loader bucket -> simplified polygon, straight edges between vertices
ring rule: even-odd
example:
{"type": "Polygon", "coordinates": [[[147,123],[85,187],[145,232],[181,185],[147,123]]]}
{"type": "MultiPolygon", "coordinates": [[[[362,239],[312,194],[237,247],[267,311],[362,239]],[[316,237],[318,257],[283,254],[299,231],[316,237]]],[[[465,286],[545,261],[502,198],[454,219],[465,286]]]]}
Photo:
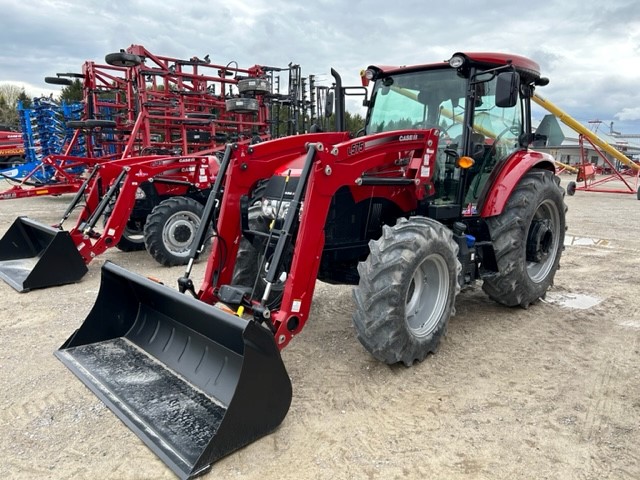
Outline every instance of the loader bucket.
{"type": "Polygon", "coordinates": [[[7,283],[19,292],[25,292],[33,289],[78,282],[88,270],[69,233],[37,222],[26,217],[18,217],[0,240],[0,277],[7,283]]]}
{"type": "Polygon", "coordinates": [[[101,286],[95,304],[82,325],[54,354],[98,397],[157,455],[182,479],[192,478],[207,471],[213,462],[271,432],[282,422],[290,406],[292,394],[290,381],[271,332],[253,321],[247,321],[172,289],[130,272],[107,261],[102,268],[101,286]]]}

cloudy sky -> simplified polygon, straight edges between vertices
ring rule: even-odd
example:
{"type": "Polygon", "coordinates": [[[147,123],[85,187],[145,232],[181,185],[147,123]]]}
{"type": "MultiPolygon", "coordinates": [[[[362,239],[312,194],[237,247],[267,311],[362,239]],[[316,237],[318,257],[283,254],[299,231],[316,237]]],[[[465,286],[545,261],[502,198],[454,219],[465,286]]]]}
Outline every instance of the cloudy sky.
{"type": "MultiPolygon", "coordinates": [[[[186,1],[122,0],[0,0],[2,27],[0,31],[0,82],[16,82],[24,86],[29,94],[36,95],[55,87],[43,83],[43,77],[60,72],[79,71],[86,59],[102,63],[106,54],[138,43],[154,53],[179,58],[209,55],[213,63],[226,64],[234,59],[242,67],[258,64],[284,67],[291,62],[301,64],[304,77],[312,73],[329,85],[329,71],[332,66],[341,73],[345,84],[358,84],[358,72],[370,64],[402,65],[446,60],[456,51],[495,51],[513,53],[529,57],[541,64],[542,74],[550,78],[550,84],[537,92],[580,121],[601,120],[601,131],[608,132],[612,121],[614,130],[627,134],[640,132],[640,5],[637,0],[563,0],[527,2],[520,0],[452,0],[436,2],[425,0],[313,0],[190,0],[186,1]]],[[[540,119],[545,113],[538,109],[536,116],[540,119]]]]}

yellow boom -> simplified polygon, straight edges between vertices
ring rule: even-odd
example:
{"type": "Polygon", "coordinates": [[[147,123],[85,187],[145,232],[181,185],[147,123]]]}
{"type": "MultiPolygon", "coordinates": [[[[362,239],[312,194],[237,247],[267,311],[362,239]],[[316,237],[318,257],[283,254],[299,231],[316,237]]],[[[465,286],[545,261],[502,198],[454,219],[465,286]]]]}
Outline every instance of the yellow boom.
{"type": "Polygon", "coordinates": [[[551,113],[564,123],[575,131],[586,137],[603,150],[611,155],[622,163],[637,171],[640,171],[640,167],[619,151],[606,142],[601,139],[596,135],[570,116],[552,103],[536,94],[530,98],[536,103],[551,113]]]}
{"type": "Polygon", "coordinates": [[[579,171],[580,170],[576,168],[567,164],[565,164],[556,160],[555,163],[556,165],[561,167],[566,170],[572,173],[578,173],[579,171]]]}

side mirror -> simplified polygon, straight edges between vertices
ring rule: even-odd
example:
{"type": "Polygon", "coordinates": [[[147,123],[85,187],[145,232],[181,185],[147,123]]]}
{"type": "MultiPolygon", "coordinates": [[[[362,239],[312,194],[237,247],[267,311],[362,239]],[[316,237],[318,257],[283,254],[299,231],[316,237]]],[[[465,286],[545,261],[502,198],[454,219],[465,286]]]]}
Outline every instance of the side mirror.
{"type": "Polygon", "coordinates": [[[325,117],[329,118],[333,114],[334,106],[334,95],[333,91],[328,91],[325,99],[324,112],[325,117]]]}
{"type": "Polygon", "coordinates": [[[497,75],[495,101],[496,106],[503,108],[507,108],[515,106],[517,102],[520,79],[518,72],[504,72],[497,75]]]}

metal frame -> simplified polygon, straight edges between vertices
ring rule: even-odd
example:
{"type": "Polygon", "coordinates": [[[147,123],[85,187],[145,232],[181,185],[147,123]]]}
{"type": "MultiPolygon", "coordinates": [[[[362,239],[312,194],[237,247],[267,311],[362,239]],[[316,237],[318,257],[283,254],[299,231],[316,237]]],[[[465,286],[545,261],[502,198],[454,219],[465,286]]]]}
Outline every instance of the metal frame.
{"type": "Polygon", "coordinates": [[[592,140],[584,135],[579,135],[579,141],[581,162],[577,167],[576,183],[582,183],[581,186],[576,185],[575,190],[605,193],[637,194],[639,188],[640,170],[631,167],[627,165],[622,172],[618,168],[592,140]],[[585,141],[589,143],[593,149],[598,155],[610,168],[612,173],[601,177],[596,177],[597,169],[587,158],[587,154],[584,145],[585,141]],[[626,188],[602,188],[602,185],[617,180],[622,182],[626,188]],[[625,176],[630,178],[630,182],[625,176]]]}
{"type": "MultiPolygon", "coordinates": [[[[100,64],[90,61],[84,63],[81,75],[72,75],[83,78],[83,100],[85,107],[83,118],[69,143],[65,147],[62,155],[51,155],[11,188],[0,193],[0,199],[11,199],[45,195],[76,192],[82,184],[82,177],[76,172],[72,172],[66,163],[73,149],[82,138],[85,142],[87,157],[75,157],[76,167],[84,163],[89,166],[96,162],[155,154],[179,156],[191,154],[206,155],[221,149],[226,141],[264,140],[270,138],[272,127],[268,103],[270,92],[261,90],[255,93],[239,92],[238,85],[245,79],[263,79],[267,77],[266,71],[272,72],[280,69],[255,65],[246,69],[230,65],[218,65],[195,58],[184,60],[153,54],[141,45],[132,45],[124,52],[139,57],[141,64],[127,67],[100,64]],[[235,98],[251,98],[257,101],[257,111],[240,112],[228,110],[226,102],[235,98]],[[44,166],[53,168],[48,186],[36,181],[36,174],[44,166]]],[[[60,78],[71,74],[57,74],[60,78]]]]}

